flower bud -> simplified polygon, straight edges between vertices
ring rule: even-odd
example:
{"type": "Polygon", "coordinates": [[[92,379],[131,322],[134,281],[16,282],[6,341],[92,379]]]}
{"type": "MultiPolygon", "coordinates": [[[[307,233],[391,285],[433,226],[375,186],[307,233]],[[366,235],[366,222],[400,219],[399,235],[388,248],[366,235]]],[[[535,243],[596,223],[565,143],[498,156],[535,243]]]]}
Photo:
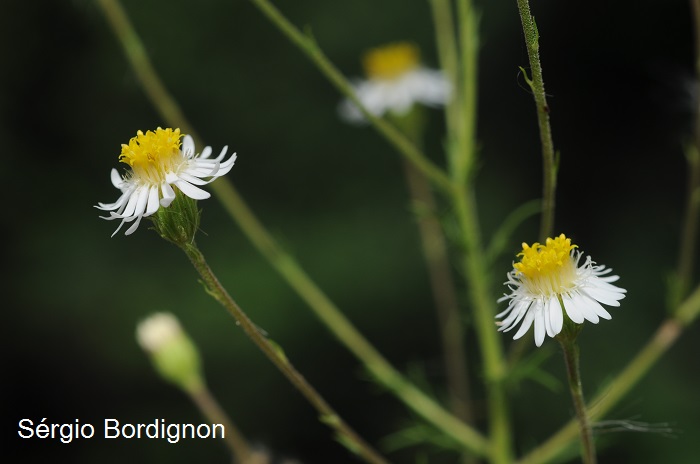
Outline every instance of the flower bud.
{"type": "Polygon", "coordinates": [[[203,384],[200,359],[197,349],[192,341],[182,329],[177,319],[171,313],[155,313],[137,325],[136,335],[138,343],[149,355],[158,373],[166,380],[189,392],[198,390],[203,384]]]}

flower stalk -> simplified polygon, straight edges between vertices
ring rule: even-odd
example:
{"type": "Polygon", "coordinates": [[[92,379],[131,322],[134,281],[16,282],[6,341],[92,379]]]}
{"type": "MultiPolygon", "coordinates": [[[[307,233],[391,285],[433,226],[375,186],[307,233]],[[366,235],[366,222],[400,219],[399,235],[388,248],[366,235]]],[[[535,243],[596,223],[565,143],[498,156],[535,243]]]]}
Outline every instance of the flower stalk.
{"type": "MultiPolygon", "coordinates": [[[[464,330],[464,323],[462,319],[450,265],[446,240],[437,213],[437,203],[428,179],[410,163],[404,161],[404,172],[414,209],[431,288],[440,331],[448,394],[452,412],[467,424],[473,424],[474,420],[472,410],[464,330]]],[[[398,127],[420,147],[425,123],[423,110],[415,106],[406,116],[390,116],[398,127]]]]}
{"type": "MultiPolygon", "coordinates": [[[[691,286],[693,275],[694,261],[698,238],[698,230],[700,223],[700,99],[696,99],[695,120],[695,126],[692,140],[686,150],[686,154],[688,169],[686,202],[681,232],[676,278],[677,278],[675,293],[672,297],[674,303],[679,302],[687,293],[691,286]]],[[[700,86],[700,0],[691,0],[693,22],[695,37],[695,50],[696,86],[700,86]]]]}
{"type": "Polygon", "coordinates": [[[176,317],[169,313],[155,313],[137,325],[137,341],[150,357],[155,369],[163,379],[175,385],[188,395],[203,415],[211,423],[222,424],[225,431],[223,440],[229,449],[237,464],[252,464],[253,451],[243,435],[233,423],[208,389],[204,378],[200,354],[195,344],[182,328],[176,317]]]}
{"type": "Polygon", "coordinates": [[[539,33],[534,18],[530,12],[529,0],[517,0],[518,7],[521,19],[529,61],[531,73],[531,78],[525,78],[532,91],[536,105],[542,150],[543,164],[543,189],[542,212],[539,237],[542,242],[553,233],[554,222],[556,181],[557,171],[553,139],[549,118],[549,108],[546,97],[539,53],[539,33]]]}
{"type": "Polygon", "coordinates": [[[298,372],[283,353],[280,348],[270,342],[237,304],[222,285],[206,262],[203,255],[196,245],[192,243],[179,245],[201,277],[210,295],[218,301],[234,318],[249,338],[282,373],[319,413],[320,419],[337,433],[339,441],[344,444],[352,451],[369,463],[376,464],[387,464],[386,460],[357,434],[335,411],[304,377],[298,372]]]}
{"type": "Polygon", "coordinates": [[[593,439],[591,425],[588,416],[584,399],[580,374],[579,355],[579,348],[576,342],[576,338],[582,326],[567,319],[564,324],[564,328],[560,334],[556,337],[563,351],[566,367],[568,383],[578,422],[581,442],[581,448],[582,460],[584,464],[596,464],[596,459],[595,447],[593,439]]]}

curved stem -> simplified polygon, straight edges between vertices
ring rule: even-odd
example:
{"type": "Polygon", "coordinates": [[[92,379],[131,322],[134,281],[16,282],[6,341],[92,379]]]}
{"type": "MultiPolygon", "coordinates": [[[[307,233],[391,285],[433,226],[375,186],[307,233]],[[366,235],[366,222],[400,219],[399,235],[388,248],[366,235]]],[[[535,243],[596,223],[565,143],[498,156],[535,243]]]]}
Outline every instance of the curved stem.
{"type": "Polygon", "coordinates": [[[452,187],[450,181],[444,171],[433,163],[403,134],[384,119],[371,114],[357,97],[350,83],[325,55],[311,35],[304,34],[296,27],[271,3],[267,0],[252,0],[253,4],[293,43],[316,65],[319,70],[341,93],[352,101],[360,110],[369,123],[407,159],[443,190],[448,190],[452,187]]]}
{"type": "Polygon", "coordinates": [[[461,421],[412,384],[386,360],[352,324],[341,311],[313,281],[292,257],[281,248],[248,207],[230,182],[224,182],[220,178],[212,185],[227,211],[234,217],[245,234],[331,331],[365,366],[372,375],[408,407],[424,419],[431,423],[466,449],[481,457],[488,453],[488,442],[479,432],[461,421]]]}
{"type": "Polygon", "coordinates": [[[547,237],[552,236],[555,209],[556,171],[554,147],[549,119],[549,107],[547,103],[539,54],[539,36],[535,21],[531,14],[528,0],[517,0],[522,24],[532,77],[524,76],[532,90],[537,110],[543,161],[543,192],[542,215],[540,227],[540,242],[544,243],[547,237]]]}
{"type": "Polygon", "coordinates": [[[579,361],[579,349],[575,339],[570,339],[562,335],[556,337],[562,348],[564,355],[567,373],[567,378],[571,395],[578,421],[581,440],[582,460],[584,464],[596,464],[596,459],[595,446],[593,440],[591,426],[589,421],[582,390],[579,361]]]}
{"type": "Polygon", "coordinates": [[[295,368],[279,348],[272,345],[232,298],[221,284],[206,262],[204,257],[195,244],[189,244],[181,247],[201,277],[209,292],[235,319],[249,338],[300,392],[319,413],[321,421],[336,431],[341,442],[345,444],[367,462],[377,464],[387,464],[386,460],[361,438],[335,411],[295,368]]]}

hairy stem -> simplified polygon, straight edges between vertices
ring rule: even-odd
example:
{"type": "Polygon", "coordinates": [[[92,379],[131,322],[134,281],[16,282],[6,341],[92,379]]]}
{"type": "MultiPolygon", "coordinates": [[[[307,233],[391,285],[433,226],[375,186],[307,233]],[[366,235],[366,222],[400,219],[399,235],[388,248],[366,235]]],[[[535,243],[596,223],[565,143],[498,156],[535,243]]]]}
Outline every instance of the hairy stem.
{"type": "Polygon", "coordinates": [[[579,349],[575,339],[560,335],[557,338],[562,348],[564,355],[567,373],[567,379],[578,422],[581,441],[582,458],[583,464],[596,464],[596,459],[595,446],[593,440],[591,426],[586,408],[584,399],[580,374],[579,357],[579,349]]]}
{"type": "Polygon", "coordinates": [[[557,171],[555,163],[555,155],[549,118],[549,108],[546,97],[539,54],[539,35],[535,21],[530,12],[529,0],[517,0],[520,15],[528,54],[531,73],[531,78],[525,77],[532,90],[536,105],[542,150],[543,164],[543,197],[539,239],[542,243],[552,235],[554,223],[556,182],[557,171]]]}
{"type": "Polygon", "coordinates": [[[348,444],[349,448],[369,463],[384,464],[388,462],[360,437],[336,412],[294,367],[280,349],[272,345],[232,298],[221,284],[206,262],[204,257],[195,244],[189,244],[181,247],[201,277],[209,292],[234,318],[249,338],[282,373],[319,413],[321,421],[335,430],[342,442],[348,444]]]}

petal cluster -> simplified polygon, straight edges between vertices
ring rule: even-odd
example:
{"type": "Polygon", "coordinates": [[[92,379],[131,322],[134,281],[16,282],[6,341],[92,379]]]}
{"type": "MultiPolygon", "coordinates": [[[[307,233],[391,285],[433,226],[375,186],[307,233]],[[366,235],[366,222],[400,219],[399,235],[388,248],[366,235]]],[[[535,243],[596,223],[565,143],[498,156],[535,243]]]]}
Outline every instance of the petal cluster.
{"type": "MultiPolygon", "coordinates": [[[[441,106],[446,104],[450,97],[451,91],[449,83],[442,72],[425,68],[420,66],[420,53],[416,45],[404,42],[399,42],[376,48],[367,52],[363,58],[363,64],[367,76],[366,80],[356,80],[353,85],[356,96],[362,105],[373,115],[381,116],[389,112],[400,116],[406,114],[416,104],[423,104],[429,106],[441,106]]],[[[363,114],[351,100],[346,99],[339,106],[340,117],[350,122],[359,123],[366,121],[363,114]]]]}
{"type": "MultiPolygon", "coordinates": [[[[376,116],[381,116],[388,112],[403,116],[417,103],[433,107],[446,105],[451,93],[449,84],[442,72],[425,68],[416,68],[392,79],[371,79],[358,81],[353,85],[357,97],[363,106],[372,114],[376,116]]],[[[365,118],[357,106],[347,98],[340,104],[339,111],[342,118],[351,122],[363,122],[365,118]]]]}
{"type": "Polygon", "coordinates": [[[547,260],[539,271],[527,272],[538,268],[528,265],[514,264],[514,269],[507,274],[507,280],[504,284],[511,291],[497,301],[508,301],[508,306],[504,311],[497,315],[499,331],[507,332],[520,325],[513,338],[517,339],[521,337],[534,325],[534,335],[536,346],[542,346],[545,336],[554,337],[561,332],[565,316],[578,325],[586,320],[597,325],[600,319],[611,319],[611,315],[602,305],[618,307],[627,290],[613,285],[620,277],[610,274],[612,270],[602,265],[597,265],[589,255],[581,264],[583,253],[573,249],[575,245],[569,247],[569,253],[563,257],[557,255],[564,241],[571,242],[563,234],[555,239],[548,239],[546,246],[536,243],[531,248],[523,243],[524,256],[532,259],[532,251],[558,256],[557,261],[547,260]]]}
{"type": "Polygon", "coordinates": [[[210,146],[205,147],[201,154],[196,154],[194,142],[190,135],[183,136],[181,148],[179,129],[165,129],[158,128],[155,132],[149,131],[145,134],[140,131],[131,141],[129,145],[123,145],[121,160],[132,167],[122,177],[115,168],[111,170],[111,182],[122,193],[115,203],[98,203],[97,208],[104,211],[109,211],[109,216],[103,216],[102,219],[122,221],[112,235],[113,237],[125,223],[134,223],[126,230],[125,235],[130,235],[137,229],[142,218],[152,215],[161,207],[168,207],[176,197],[176,190],[193,199],[198,200],[209,198],[211,194],[198,187],[209,183],[230,171],[236,159],[235,153],[224,161],[228,147],[224,147],[217,157],[211,158],[212,150],[210,146]],[[166,139],[166,144],[154,143],[166,139]]]}

